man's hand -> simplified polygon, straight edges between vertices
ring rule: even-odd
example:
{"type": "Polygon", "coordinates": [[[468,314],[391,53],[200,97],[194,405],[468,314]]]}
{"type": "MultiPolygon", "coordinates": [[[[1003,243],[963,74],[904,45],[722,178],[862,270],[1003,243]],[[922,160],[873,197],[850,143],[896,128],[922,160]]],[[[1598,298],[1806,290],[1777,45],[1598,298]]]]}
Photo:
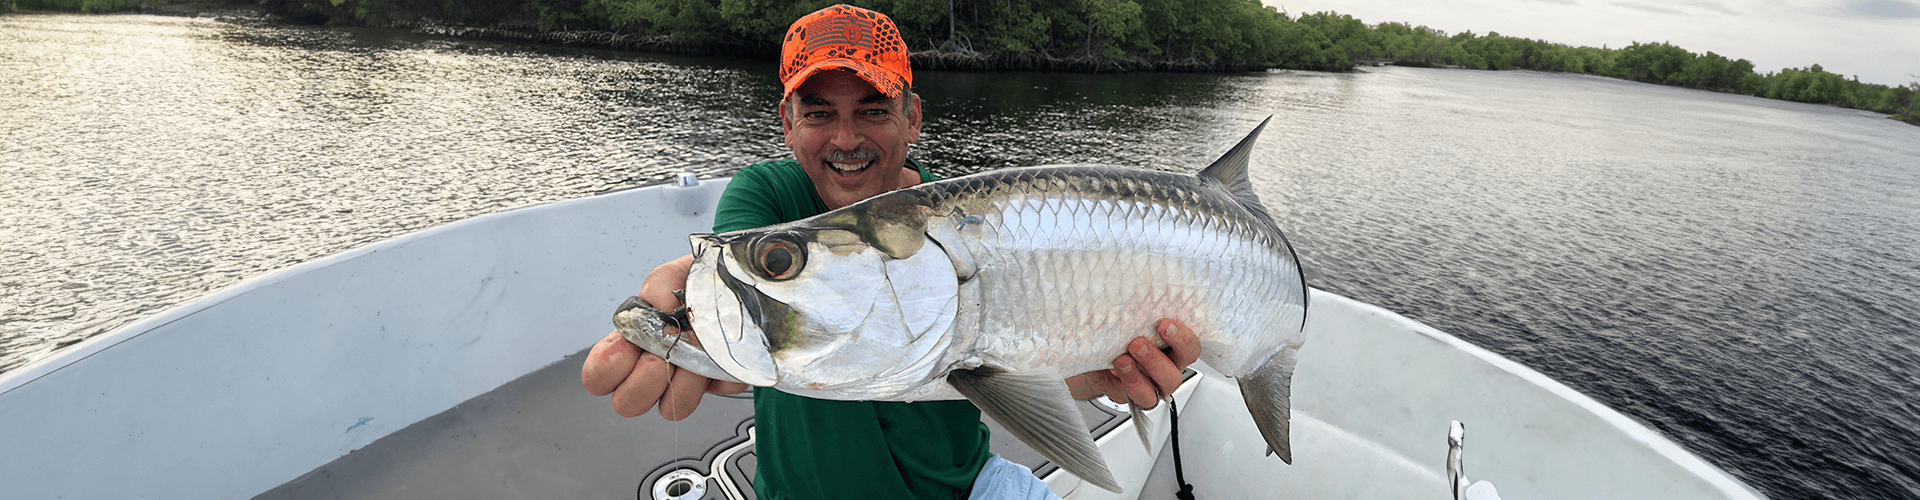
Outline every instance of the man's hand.
{"type": "MultiPolygon", "coordinates": [[[[687,418],[697,408],[703,393],[724,394],[738,393],[748,389],[745,384],[712,380],[673,365],[653,354],[643,351],[615,331],[595,345],[590,351],[582,367],[582,384],[587,391],[596,396],[612,394],[611,405],[619,415],[630,417],[641,415],[658,404],[660,416],[672,422],[687,418]]],[[[684,288],[693,258],[689,255],[658,266],[646,278],[638,295],[643,299],[662,310],[672,310],[682,305],[671,291],[684,288]]],[[[672,335],[680,333],[674,326],[667,325],[667,334],[672,335]]],[[[694,341],[691,334],[684,341],[694,341]]]]}
{"type": "Polygon", "coordinates": [[[1167,345],[1166,350],[1158,349],[1145,337],[1136,337],[1129,342],[1127,352],[1114,359],[1114,369],[1094,371],[1070,377],[1067,381],[1075,398],[1084,400],[1104,394],[1114,402],[1137,405],[1144,409],[1150,409],[1156,406],[1161,395],[1169,395],[1181,385],[1183,369],[1198,359],[1201,350],[1198,338],[1187,325],[1171,319],[1161,319],[1156,324],[1156,332],[1167,345]]]}

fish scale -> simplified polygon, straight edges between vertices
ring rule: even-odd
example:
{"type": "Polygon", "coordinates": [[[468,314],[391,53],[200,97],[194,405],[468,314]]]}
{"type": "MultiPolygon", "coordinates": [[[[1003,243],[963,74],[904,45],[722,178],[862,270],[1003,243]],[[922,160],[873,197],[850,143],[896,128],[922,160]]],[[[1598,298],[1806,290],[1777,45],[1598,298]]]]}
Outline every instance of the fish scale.
{"type": "MultiPolygon", "coordinates": [[[[1049,205],[1038,210],[1014,196],[999,204],[998,217],[1010,229],[994,245],[996,251],[981,265],[1005,270],[983,272],[982,282],[990,284],[982,295],[991,298],[985,310],[1023,310],[1022,321],[1008,322],[1013,339],[1051,339],[1062,345],[1062,357],[1084,360],[1087,365],[1060,368],[1085,371],[1105,367],[1118,352],[1121,343],[1080,342],[1087,336],[1123,333],[1129,336],[1149,333],[1151,323],[1161,317],[1187,318],[1203,307],[1194,304],[1220,301],[1237,280],[1211,271],[1204,260],[1191,259],[1192,255],[1153,253],[1146,249],[1179,247],[1145,237],[1147,233],[1177,231],[1152,231],[1153,226],[1175,224],[1177,220],[1133,217],[1112,221],[1127,214],[1099,214],[1113,226],[1128,231],[1086,232],[1032,231],[1022,235],[1026,228],[1045,227],[1048,221],[1034,221],[1050,211],[1089,213],[1101,200],[1074,200],[1048,196],[1049,205]],[[1104,321],[1085,321],[1121,305],[1145,306],[1117,312],[1104,321]],[[1060,332],[1075,332],[1080,338],[1061,338],[1060,332]],[[1209,289],[1215,293],[1204,295],[1190,293],[1209,289]],[[1176,297],[1167,294],[1180,291],[1190,292],[1176,297]],[[1134,279],[1113,280],[1108,275],[1134,279]],[[1033,282],[1043,283],[1039,288],[1028,285],[1033,282]],[[1073,351],[1085,347],[1093,352],[1073,351]]],[[[1031,352],[1023,341],[998,352],[1031,352]]],[[[1216,325],[1194,324],[1197,329],[1213,330],[1216,325]]],[[[1018,365],[1032,362],[1015,358],[1006,361],[1018,365]]],[[[1093,217],[1084,222],[1076,221],[1077,227],[1091,225],[1093,217]]],[[[1289,270],[1280,268],[1269,270],[1276,273],[1289,270]]]]}

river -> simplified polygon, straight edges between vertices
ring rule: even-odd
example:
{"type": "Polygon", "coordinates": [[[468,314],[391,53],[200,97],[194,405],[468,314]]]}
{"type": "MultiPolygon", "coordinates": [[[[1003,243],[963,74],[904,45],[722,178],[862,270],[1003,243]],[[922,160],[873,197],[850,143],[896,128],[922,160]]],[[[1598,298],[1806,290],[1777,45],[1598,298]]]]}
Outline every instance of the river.
{"type": "MultiPolygon", "coordinates": [[[[1653,426],[1774,498],[1920,498],[1920,216],[1920,129],[1865,112],[1563,74],[1369,67],[1353,73],[1132,74],[918,73],[927,124],[914,155],[944,176],[1033,163],[1094,162],[1189,171],[1205,165],[1263,118],[1274,117],[1253,160],[1256,186],[1296,245],[1312,285],[1396,311],[1514,359],[1653,426]]],[[[257,275],[378,240],[476,215],[658,182],[683,169],[710,177],[786,153],[772,111],[778,92],[771,62],[679,57],[443,38],[383,30],[266,25],[174,17],[0,14],[0,371],[17,368],[56,350],[257,275]]]]}

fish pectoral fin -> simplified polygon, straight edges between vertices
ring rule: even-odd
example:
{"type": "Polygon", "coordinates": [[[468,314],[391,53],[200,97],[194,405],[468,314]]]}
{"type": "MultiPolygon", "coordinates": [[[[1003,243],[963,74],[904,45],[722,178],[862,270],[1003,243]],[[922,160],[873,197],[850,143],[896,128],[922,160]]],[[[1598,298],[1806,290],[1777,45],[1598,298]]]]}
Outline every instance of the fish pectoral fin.
{"type": "Polygon", "coordinates": [[[1297,361],[1297,348],[1287,347],[1278,351],[1251,373],[1237,378],[1245,404],[1268,446],[1270,453],[1276,454],[1287,464],[1292,465],[1290,441],[1291,380],[1297,361]]]}
{"type": "Polygon", "coordinates": [[[1150,452],[1152,451],[1152,444],[1150,438],[1150,428],[1152,423],[1146,412],[1137,404],[1128,404],[1133,425],[1144,448],[1150,452]]]}
{"type": "Polygon", "coordinates": [[[1017,372],[984,367],[967,370],[956,370],[949,373],[947,380],[961,394],[1043,456],[1081,479],[1116,493],[1121,492],[1089,432],[1083,425],[1081,415],[1062,376],[1048,369],[1017,372]]]}

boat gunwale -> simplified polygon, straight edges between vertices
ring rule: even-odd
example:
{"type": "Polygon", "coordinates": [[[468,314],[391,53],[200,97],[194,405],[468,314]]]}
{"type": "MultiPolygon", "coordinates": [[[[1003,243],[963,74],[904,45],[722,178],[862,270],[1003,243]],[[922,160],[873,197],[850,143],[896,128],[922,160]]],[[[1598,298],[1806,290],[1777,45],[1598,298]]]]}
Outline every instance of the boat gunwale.
{"type": "MultiPolygon", "coordinates": [[[[671,180],[581,197],[523,206],[468,217],[400,234],[250,277],[98,335],[59,349],[46,356],[0,374],[0,396],[120,344],[233,299],[241,295],[334,265],[383,251],[407,245],[443,232],[458,230],[466,226],[483,224],[495,219],[548,210],[556,210],[606,197],[633,195],[636,190],[673,187],[671,180]]],[[[720,178],[709,181],[728,182],[731,178],[720,178]]]]}

